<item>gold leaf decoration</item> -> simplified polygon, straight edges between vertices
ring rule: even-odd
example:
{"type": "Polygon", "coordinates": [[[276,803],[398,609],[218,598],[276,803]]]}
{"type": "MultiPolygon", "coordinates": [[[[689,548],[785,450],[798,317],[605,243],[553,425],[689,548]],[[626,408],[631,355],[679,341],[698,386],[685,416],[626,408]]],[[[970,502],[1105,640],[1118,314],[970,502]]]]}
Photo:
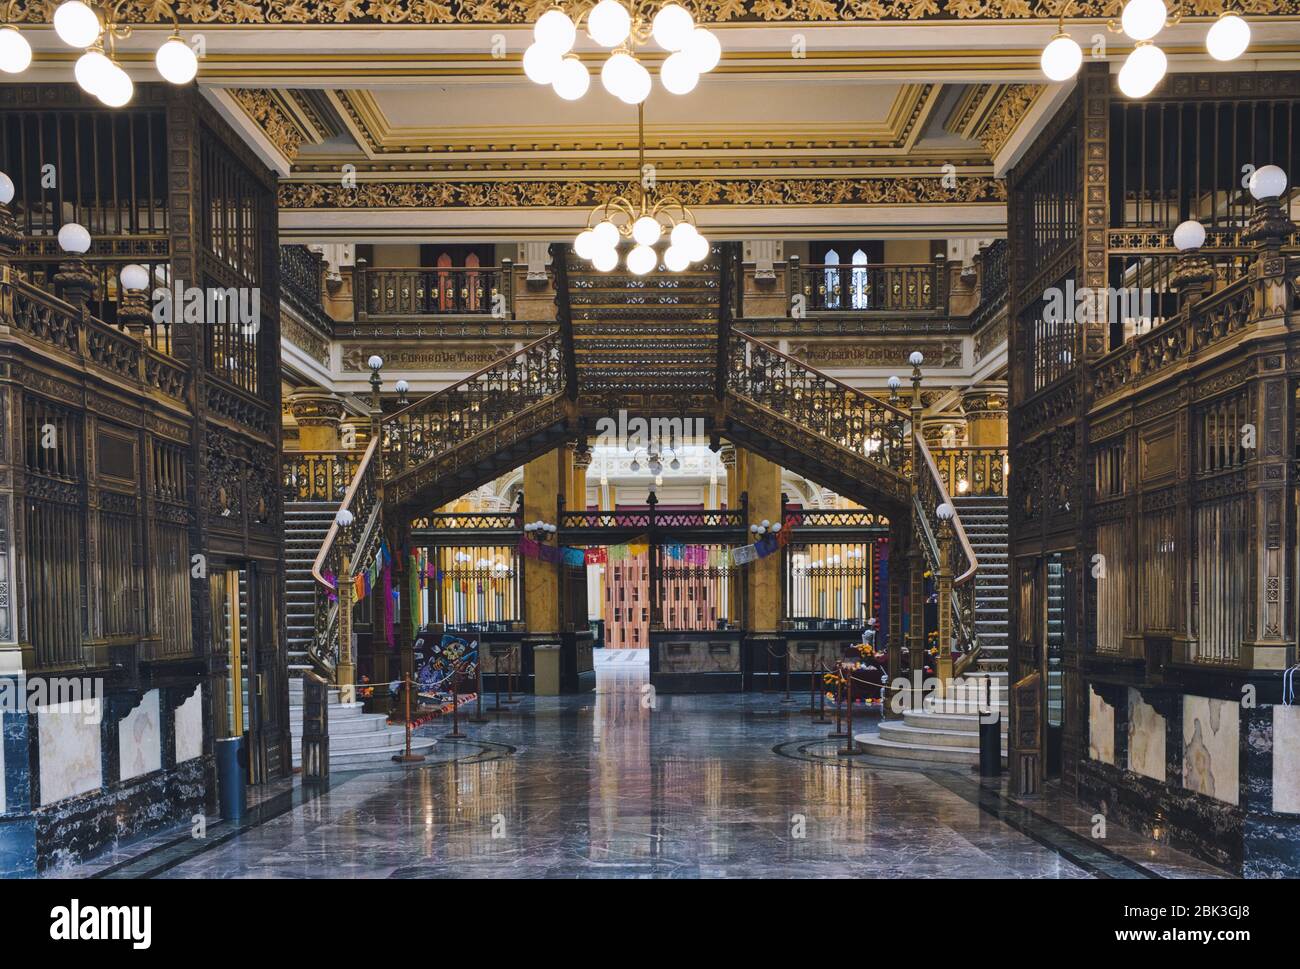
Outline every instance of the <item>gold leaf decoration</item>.
{"type": "MultiPolygon", "coordinates": [[[[291,24],[532,24],[548,5],[547,0],[273,0],[177,0],[177,14],[184,24],[260,25],[291,24]]],[[[699,0],[690,6],[702,23],[783,22],[791,23],[1010,20],[1055,21],[1062,3],[1058,0],[777,0],[699,0]]],[[[123,0],[119,16],[128,23],[169,23],[166,7],[154,0],[123,0]]],[[[1300,16],[1300,0],[1242,0],[1241,10],[1249,16],[1300,16]]],[[[1070,6],[1070,17],[1093,19],[1118,16],[1123,0],[1078,0],[1070,6]]],[[[42,0],[16,0],[14,14],[16,22],[47,22],[53,7],[42,0]]],[[[1217,0],[1190,0],[1190,16],[1213,17],[1224,8],[1217,0]]]]}
{"type": "MultiPolygon", "coordinates": [[[[619,180],[501,180],[362,182],[354,188],[337,183],[284,181],[279,185],[280,208],[298,210],[320,209],[471,208],[579,208],[593,206],[619,194],[634,192],[633,183],[619,180]]],[[[945,186],[943,176],[897,176],[854,178],[757,178],[678,180],[660,180],[659,191],[679,197],[686,206],[747,205],[813,205],[992,204],[1006,202],[1005,182],[987,175],[958,176],[955,187],[945,186]]]]}

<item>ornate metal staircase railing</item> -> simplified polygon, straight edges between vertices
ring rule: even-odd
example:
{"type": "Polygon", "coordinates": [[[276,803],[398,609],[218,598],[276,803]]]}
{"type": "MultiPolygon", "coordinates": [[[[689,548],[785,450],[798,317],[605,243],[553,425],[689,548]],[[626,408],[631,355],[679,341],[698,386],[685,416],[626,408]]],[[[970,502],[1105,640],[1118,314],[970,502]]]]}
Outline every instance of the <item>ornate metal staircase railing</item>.
{"type": "MultiPolygon", "coordinates": [[[[339,592],[341,584],[353,581],[379,541],[382,506],[380,482],[379,441],[377,437],[372,439],[364,452],[313,564],[312,575],[315,582],[315,632],[307,652],[309,660],[332,682],[340,658],[342,645],[339,633],[339,592]],[[339,522],[341,512],[351,514],[351,523],[345,532],[339,522]],[[355,543],[346,536],[351,534],[359,536],[355,543]]],[[[350,603],[350,598],[345,596],[344,601],[350,603]]]]}
{"type": "Polygon", "coordinates": [[[887,512],[906,512],[910,499],[910,486],[905,470],[910,455],[906,439],[907,413],[878,398],[843,383],[738,330],[731,329],[726,343],[726,409],[728,426],[734,429],[739,425],[755,433],[747,435],[746,446],[765,447],[771,443],[800,452],[808,463],[815,463],[828,479],[822,482],[861,503],[887,512]]]}
{"type": "MultiPolygon", "coordinates": [[[[554,426],[565,422],[571,412],[570,385],[562,337],[557,331],[496,362],[461,381],[384,418],[381,427],[384,502],[407,505],[422,499],[446,477],[448,485],[468,480],[477,468],[554,426]]],[[[453,498],[476,486],[470,484],[443,499],[453,498]]]]}
{"type": "Polygon", "coordinates": [[[349,526],[332,523],[311,570],[316,583],[315,634],[308,656],[332,680],[340,661],[341,633],[339,603],[350,609],[351,598],[343,584],[352,582],[371,559],[379,542],[386,508],[406,516],[419,507],[426,516],[432,508],[470,490],[509,467],[513,467],[554,446],[565,429],[572,410],[561,335],[554,332],[449,387],[427,396],[383,419],[359,462],[338,509],[351,515],[349,526]]]}
{"type": "MultiPolygon", "coordinates": [[[[978,657],[979,645],[975,630],[974,580],[978,567],[978,561],[955,505],[952,501],[934,457],[918,429],[913,432],[913,444],[918,462],[913,499],[913,519],[916,525],[916,533],[929,567],[936,577],[944,564],[952,578],[951,601],[954,633],[960,651],[964,654],[954,666],[954,675],[959,675],[978,657]],[[939,540],[942,526],[936,510],[944,503],[953,509],[953,516],[948,523],[954,540],[943,543],[939,540]],[[945,551],[949,557],[946,563],[941,560],[945,551]]],[[[951,648],[949,644],[939,643],[940,651],[951,648]]]]}

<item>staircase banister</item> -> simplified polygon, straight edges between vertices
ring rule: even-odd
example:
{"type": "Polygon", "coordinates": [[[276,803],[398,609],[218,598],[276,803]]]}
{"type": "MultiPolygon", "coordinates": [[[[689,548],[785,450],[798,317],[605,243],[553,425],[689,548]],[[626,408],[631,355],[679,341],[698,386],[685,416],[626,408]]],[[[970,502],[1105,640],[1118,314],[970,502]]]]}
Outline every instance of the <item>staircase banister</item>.
{"type": "MultiPolygon", "coordinates": [[[[349,509],[364,477],[369,470],[380,442],[377,436],[370,440],[340,505],[339,510],[349,509]]],[[[337,589],[337,576],[335,583],[331,583],[324,577],[322,570],[335,541],[340,527],[336,516],[332,522],[313,564],[311,574],[320,585],[332,590],[337,589]]],[[[376,502],[376,508],[380,507],[381,503],[376,502]]]]}
{"type": "Polygon", "coordinates": [[[555,330],[512,353],[496,360],[490,364],[450,385],[418,399],[401,409],[384,416],[383,424],[392,424],[420,409],[435,399],[450,395],[474,382],[483,376],[499,367],[504,363],[531,351],[559,335],[559,331],[555,330]]]}
{"type": "Polygon", "coordinates": [[[747,333],[733,327],[730,332],[732,337],[737,337],[793,364],[798,367],[815,373],[821,378],[850,394],[871,398],[883,410],[889,412],[901,420],[910,420],[910,413],[891,404],[886,400],[871,395],[813,367],[806,363],[747,333]]]}
{"type": "MultiPolygon", "coordinates": [[[[923,457],[925,466],[943,502],[953,508],[952,525],[960,546],[968,562],[968,568],[959,576],[954,576],[954,586],[961,585],[973,579],[978,567],[978,562],[961,520],[957,507],[948,494],[938,471],[937,465],[919,429],[913,428],[913,439],[919,454],[923,457]]],[[[927,518],[933,513],[933,509],[922,509],[927,518]]]]}

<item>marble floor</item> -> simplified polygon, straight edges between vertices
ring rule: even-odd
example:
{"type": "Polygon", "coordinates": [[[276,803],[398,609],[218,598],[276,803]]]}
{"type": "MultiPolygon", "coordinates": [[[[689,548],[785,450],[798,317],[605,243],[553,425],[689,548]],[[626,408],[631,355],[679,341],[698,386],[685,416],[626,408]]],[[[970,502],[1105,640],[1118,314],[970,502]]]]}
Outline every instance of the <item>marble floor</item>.
{"type": "MultiPolygon", "coordinates": [[[[240,827],[214,820],[201,840],[184,830],[167,832],[90,864],[53,873],[60,876],[185,878],[284,877],[422,878],[559,877],[1154,878],[1222,873],[1111,825],[1105,844],[1094,841],[1062,803],[1018,804],[964,770],[909,770],[865,757],[836,758],[836,742],[802,713],[806,697],[783,703],[779,695],[654,696],[642,658],[612,655],[601,659],[595,695],[522,699],[483,725],[469,726],[470,741],[442,740],[426,765],[335,775],[329,791],[318,794],[288,783],[262,794],[258,808],[240,827]]],[[[451,725],[437,722],[420,729],[441,738],[451,725]]]]}

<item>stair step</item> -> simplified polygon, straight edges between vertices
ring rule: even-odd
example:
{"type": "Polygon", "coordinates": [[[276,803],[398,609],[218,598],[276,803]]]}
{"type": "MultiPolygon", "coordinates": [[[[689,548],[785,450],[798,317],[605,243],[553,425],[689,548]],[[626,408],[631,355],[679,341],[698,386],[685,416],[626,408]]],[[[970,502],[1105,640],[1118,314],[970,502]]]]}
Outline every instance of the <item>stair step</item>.
{"type": "MultiPolygon", "coordinates": [[[[332,772],[343,768],[373,766],[395,766],[391,757],[405,753],[404,737],[402,742],[395,745],[362,749],[335,751],[332,743],[330,751],[330,766],[332,772]]],[[[412,740],[412,753],[429,755],[437,743],[436,738],[419,737],[412,740]]],[[[295,768],[301,766],[301,743],[294,746],[292,763],[295,768]]]]}

